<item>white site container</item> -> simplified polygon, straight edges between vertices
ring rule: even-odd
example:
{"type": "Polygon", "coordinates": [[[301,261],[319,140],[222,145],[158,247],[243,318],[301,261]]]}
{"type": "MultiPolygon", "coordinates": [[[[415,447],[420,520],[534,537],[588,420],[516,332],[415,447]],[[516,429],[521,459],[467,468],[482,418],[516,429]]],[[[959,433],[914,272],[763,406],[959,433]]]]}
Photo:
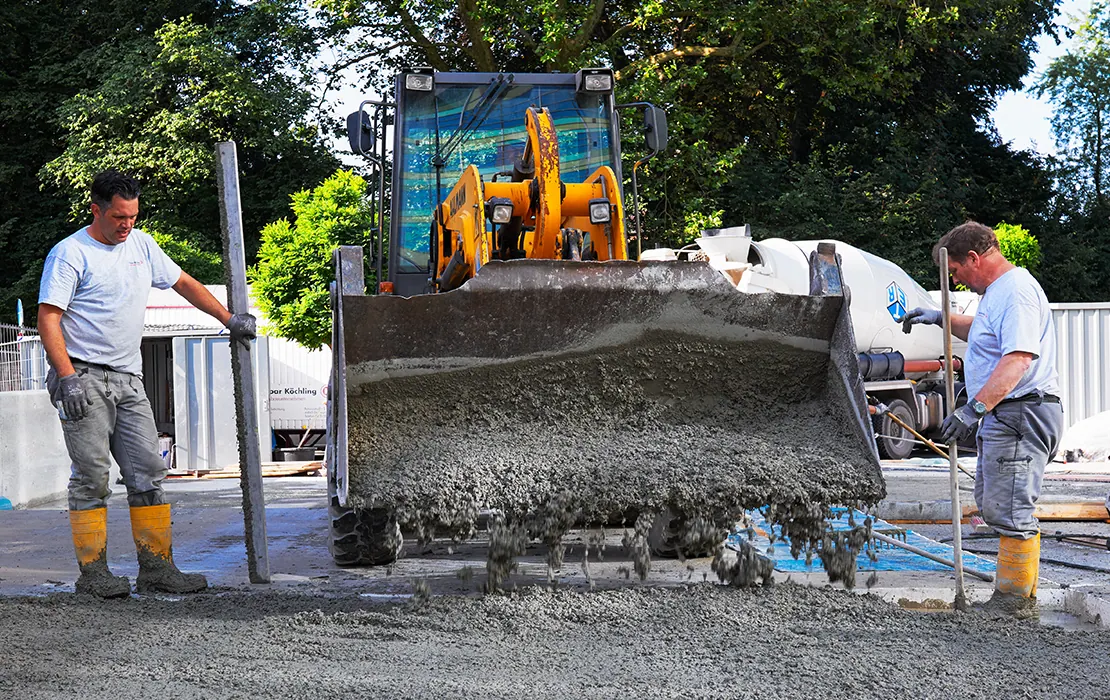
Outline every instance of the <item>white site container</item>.
{"type": "MultiPolygon", "coordinates": [[[[235,421],[234,396],[228,336],[181,336],[173,339],[173,385],[176,470],[185,471],[226,469],[239,463],[235,421]]],[[[313,351],[287,339],[259,336],[252,349],[258,405],[260,450],[264,460],[269,462],[273,449],[273,431],[325,430],[326,426],[327,383],[331,365],[331,351],[327,347],[313,351]]]]}
{"type": "Polygon", "coordinates": [[[332,359],[330,349],[326,347],[313,351],[293,341],[275,337],[269,339],[270,425],[273,430],[285,430],[326,429],[326,415],[327,387],[332,359]]]}
{"type": "MultiPolygon", "coordinates": [[[[239,465],[234,389],[229,336],[179,337],[173,338],[174,390],[174,409],[176,464],[178,470],[220,470],[239,465]]],[[[254,341],[251,353],[257,406],[259,445],[261,455],[268,456],[271,450],[269,399],[269,338],[261,336],[254,341]]]]}

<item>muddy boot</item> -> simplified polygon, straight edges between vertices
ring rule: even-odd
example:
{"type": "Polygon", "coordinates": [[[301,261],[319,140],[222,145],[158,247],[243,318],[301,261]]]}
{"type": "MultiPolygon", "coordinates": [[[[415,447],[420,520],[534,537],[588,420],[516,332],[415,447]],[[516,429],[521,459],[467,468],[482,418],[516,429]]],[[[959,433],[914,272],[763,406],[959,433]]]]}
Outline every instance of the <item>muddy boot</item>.
{"type": "Polygon", "coordinates": [[[1036,604],[1036,594],[1039,570],[1040,542],[1040,533],[1029,539],[1012,538],[1004,536],[1000,537],[996,576],[996,588],[990,600],[976,609],[992,617],[1011,617],[1019,619],[1033,619],[1039,616],[1036,604]]]}
{"type": "Polygon", "coordinates": [[[140,570],[135,584],[139,593],[159,592],[177,594],[198,592],[207,588],[207,580],[203,575],[182,573],[173,562],[170,508],[169,504],[151,506],[131,507],[132,532],[136,545],[140,570]]]}
{"type": "Polygon", "coordinates": [[[974,610],[983,614],[989,618],[997,620],[1009,619],[1028,620],[1034,620],[1039,618],[1039,611],[1036,604],[1036,599],[1007,593],[1002,593],[996,590],[987,602],[973,607],[974,610]]]}
{"type": "Polygon", "coordinates": [[[93,510],[70,511],[71,530],[80,572],[76,587],[76,593],[93,595],[103,598],[120,598],[131,595],[131,585],[126,577],[113,575],[108,568],[106,553],[107,525],[107,508],[98,508],[93,510]]]}

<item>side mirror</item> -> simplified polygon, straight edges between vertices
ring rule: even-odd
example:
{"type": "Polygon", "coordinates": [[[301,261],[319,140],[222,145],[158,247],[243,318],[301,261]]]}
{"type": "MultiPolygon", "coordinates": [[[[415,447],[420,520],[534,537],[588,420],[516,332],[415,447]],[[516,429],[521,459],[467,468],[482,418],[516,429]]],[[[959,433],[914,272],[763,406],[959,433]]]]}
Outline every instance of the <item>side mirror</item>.
{"type": "Polygon", "coordinates": [[[664,110],[653,105],[648,105],[645,110],[644,123],[646,146],[654,153],[664,151],[668,143],[668,128],[666,114],[664,110]]]}
{"type": "Polygon", "coordinates": [[[372,123],[368,114],[361,109],[348,115],[347,120],[347,133],[351,151],[356,154],[365,155],[374,153],[375,137],[372,123]]]}

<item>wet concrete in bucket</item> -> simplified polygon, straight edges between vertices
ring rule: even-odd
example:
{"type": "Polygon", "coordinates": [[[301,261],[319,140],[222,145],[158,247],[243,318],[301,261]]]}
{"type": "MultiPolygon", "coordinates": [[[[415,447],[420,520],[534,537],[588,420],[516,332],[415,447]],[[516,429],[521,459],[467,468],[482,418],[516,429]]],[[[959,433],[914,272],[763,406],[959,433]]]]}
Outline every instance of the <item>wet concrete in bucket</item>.
{"type": "MultiPolygon", "coordinates": [[[[579,354],[407,376],[365,384],[349,395],[350,455],[350,503],[356,507],[392,509],[406,529],[453,534],[462,539],[472,535],[474,518],[481,507],[500,509],[507,525],[499,532],[554,543],[575,523],[624,526],[634,534],[639,516],[669,510],[727,530],[747,509],[773,503],[768,519],[789,529],[800,545],[820,542],[827,506],[876,502],[885,494],[877,463],[851,427],[855,419],[826,354],[771,341],[707,342],[672,333],[653,333],[637,343],[579,354]]],[[[637,572],[646,574],[648,563],[640,563],[637,572]]]]}
{"type": "Polygon", "coordinates": [[[422,602],[385,605],[357,597],[325,598],[272,593],[200,595],[173,600],[145,597],[106,602],[75,595],[0,599],[4,662],[0,669],[0,697],[224,698],[265,697],[300,698],[579,697],[890,698],[1105,697],[1110,668],[1110,631],[1064,631],[1027,622],[995,621],[973,614],[907,612],[873,597],[788,585],[749,590],[703,584],[681,588],[630,587],[585,593],[532,587],[508,596],[433,597],[422,602]]]}

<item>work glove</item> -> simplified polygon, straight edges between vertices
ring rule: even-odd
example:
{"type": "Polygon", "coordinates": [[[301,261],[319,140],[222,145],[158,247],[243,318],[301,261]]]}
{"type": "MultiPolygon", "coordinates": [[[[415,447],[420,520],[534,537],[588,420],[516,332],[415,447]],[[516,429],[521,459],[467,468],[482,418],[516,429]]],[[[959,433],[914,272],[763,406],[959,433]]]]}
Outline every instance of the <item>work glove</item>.
{"type": "Polygon", "coordinates": [[[231,338],[242,343],[246,347],[250,347],[250,341],[256,337],[256,319],[253,315],[246,313],[232,315],[228,321],[227,326],[231,338]]]}
{"type": "Polygon", "coordinates": [[[65,420],[80,420],[87,416],[89,406],[93,403],[86,391],[83,383],[77,372],[59,379],[57,400],[61,405],[65,420]]]}
{"type": "Polygon", "coordinates": [[[909,311],[899,320],[902,324],[904,333],[908,335],[911,331],[911,326],[917,324],[942,325],[942,314],[941,310],[918,307],[909,311]]]}
{"type": "Polygon", "coordinates": [[[953,440],[962,441],[971,434],[978,423],[979,418],[975,413],[970,404],[964,404],[946,418],[942,425],[942,442],[948,443],[953,440]]]}

